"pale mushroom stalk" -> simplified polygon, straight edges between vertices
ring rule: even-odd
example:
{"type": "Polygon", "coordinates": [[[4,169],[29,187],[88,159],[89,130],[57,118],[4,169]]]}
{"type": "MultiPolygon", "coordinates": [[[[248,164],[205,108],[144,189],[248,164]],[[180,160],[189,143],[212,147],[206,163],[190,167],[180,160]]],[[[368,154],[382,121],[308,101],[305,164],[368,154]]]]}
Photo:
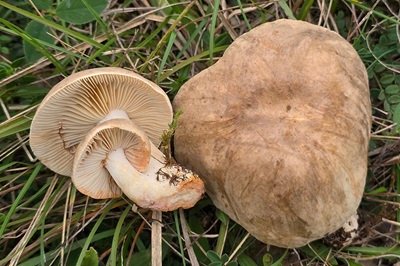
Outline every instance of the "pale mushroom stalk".
{"type": "MultiPolygon", "coordinates": [[[[167,211],[177,209],[181,207],[190,206],[195,204],[203,193],[202,189],[198,190],[184,188],[185,184],[189,184],[196,177],[194,173],[178,165],[167,163],[165,156],[151,141],[151,154],[149,164],[146,170],[142,172],[137,169],[130,163],[125,154],[123,148],[119,148],[109,153],[105,162],[105,167],[124,194],[138,205],[144,208],[149,208],[153,210],[167,211]]],[[[129,120],[129,116],[122,110],[115,109],[111,111],[99,124],[110,120],[119,119],[125,119],[129,123],[135,124],[129,120]]]]}
{"type": "Polygon", "coordinates": [[[105,166],[116,183],[121,189],[125,195],[141,207],[164,211],[173,210],[178,208],[195,204],[203,192],[195,189],[185,189],[185,184],[189,184],[195,176],[192,172],[177,165],[173,164],[166,164],[164,157],[157,153],[160,151],[152,144],[152,153],[149,164],[148,169],[141,173],[128,161],[122,148],[113,151],[108,154],[105,166]]]}
{"type": "Polygon", "coordinates": [[[129,116],[128,115],[125,111],[118,109],[113,109],[115,110],[111,110],[98,124],[99,124],[106,121],[113,119],[124,119],[129,120],[129,116]]]}
{"type": "Polygon", "coordinates": [[[122,192],[138,206],[160,211],[169,211],[181,208],[190,208],[199,200],[204,192],[204,184],[196,174],[176,164],[167,162],[165,155],[150,141],[145,132],[128,119],[124,119],[122,114],[117,117],[109,116],[90,131],[77,149],[72,178],[75,185],[81,190],[95,198],[103,198],[103,191],[93,188],[109,186],[111,191],[116,189],[122,192]]]}

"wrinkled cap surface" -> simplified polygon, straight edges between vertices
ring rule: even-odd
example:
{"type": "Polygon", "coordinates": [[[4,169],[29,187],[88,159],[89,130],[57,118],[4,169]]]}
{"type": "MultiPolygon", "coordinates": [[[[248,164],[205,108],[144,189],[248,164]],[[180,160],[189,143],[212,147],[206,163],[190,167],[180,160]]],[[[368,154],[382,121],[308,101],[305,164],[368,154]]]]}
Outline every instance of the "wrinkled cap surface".
{"type": "Polygon", "coordinates": [[[371,109],[366,69],[353,47],[335,32],[305,22],[288,20],[279,20],[257,27],[236,39],[217,63],[189,80],[179,91],[174,101],[174,107],[182,111],[175,134],[175,155],[178,162],[195,171],[204,179],[207,192],[217,207],[225,212],[258,239],[266,243],[283,247],[299,247],[341,227],[350,216],[355,213],[362,197],[367,169],[367,156],[371,116],[371,109]]]}
{"type": "Polygon", "coordinates": [[[143,131],[142,131],[131,122],[123,119],[114,119],[101,123],[88,132],[86,136],[77,147],[73,166],[72,181],[79,191],[84,194],[93,198],[100,199],[120,197],[122,193],[120,189],[115,182],[105,167],[105,163],[108,153],[117,149],[122,148],[128,161],[139,171],[142,172],[146,170],[149,164],[151,151],[150,143],[143,131]]]}
{"type": "Polygon", "coordinates": [[[70,176],[72,172],[73,157],[77,146],[87,133],[108,115],[112,111],[125,112],[131,121],[143,130],[156,146],[160,143],[160,137],[164,130],[168,129],[168,125],[172,120],[172,108],[165,92],[154,83],[130,71],[119,68],[107,67],[87,70],[73,74],[63,80],[52,88],[39,107],[32,122],[30,136],[30,144],[35,155],[50,169],[60,174],[70,176]]]}

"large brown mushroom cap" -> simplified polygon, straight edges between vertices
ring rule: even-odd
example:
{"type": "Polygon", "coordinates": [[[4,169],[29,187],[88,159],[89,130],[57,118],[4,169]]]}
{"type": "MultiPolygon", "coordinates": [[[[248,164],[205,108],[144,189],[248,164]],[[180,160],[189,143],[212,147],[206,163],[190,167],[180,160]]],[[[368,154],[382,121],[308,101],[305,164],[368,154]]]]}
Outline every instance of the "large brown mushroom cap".
{"type": "Polygon", "coordinates": [[[172,108],[168,98],[164,91],[152,82],[131,71],[113,67],[106,67],[87,70],[76,73],[66,78],[52,88],[39,107],[32,122],[30,136],[30,144],[36,156],[50,169],[60,174],[70,176],[72,172],[73,158],[77,146],[91,129],[113,112],[112,118],[126,118],[131,120],[142,130],[156,146],[160,143],[160,137],[167,128],[172,119],[172,108]]]}
{"type": "Polygon", "coordinates": [[[236,39],[217,63],[189,80],[180,90],[174,101],[175,109],[183,111],[175,135],[175,153],[177,161],[199,173],[205,180],[207,192],[217,207],[225,212],[257,238],[266,243],[283,247],[297,247],[319,238],[341,227],[350,216],[355,213],[362,197],[367,169],[367,151],[371,118],[371,110],[367,75],[364,65],[351,45],[334,32],[305,22],[286,20],[280,20],[264,24],[236,39]]]}

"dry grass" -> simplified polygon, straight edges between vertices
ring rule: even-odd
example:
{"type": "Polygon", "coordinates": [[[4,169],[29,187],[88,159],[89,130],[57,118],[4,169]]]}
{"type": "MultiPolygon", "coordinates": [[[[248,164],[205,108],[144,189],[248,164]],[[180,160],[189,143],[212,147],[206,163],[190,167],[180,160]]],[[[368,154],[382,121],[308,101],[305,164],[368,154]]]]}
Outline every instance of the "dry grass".
{"type": "Polygon", "coordinates": [[[15,1],[1,2],[0,36],[9,37],[6,41],[0,38],[0,46],[8,48],[9,53],[2,52],[0,66],[0,159],[0,265],[73,265],[77,262],[87,261],[90,256],[89,246],[96,250],[101,265],[149,265],[151,251],[150,242],[151,214],[144,210],[130,212],[130,202],[124,198],[115,200],[92,200],[77,192],[67,177],[58,176],[41,166],[35,159],[28,146],[29,125],[37,106],[48,90],[64,76],[89,67],[118,66],[133,70],[154,81],[167,91],[172,98],[186,80],[216,61],[233,40],[250,29],[267,21],[296,16],[338,32],[355,46],[368,69],[371,87],[371,98],[374,106],[372,138],[370,152],[370,172],[363,202],[360,209],[361,227],[358,239],[350,246],[333,248],[321,240],[302,248],[287,251],[262,244],[247,234],[245,230],[217,211],[208,198],[203,199],[196,207],[189,211],[163,214],[163,265],[210,265],[213,250],[218,255],[226,254],[228,262],[236,262],[241,265],[308,265],[391,265],[400,259],[400,249],[398,245],[400,171],[399,164],[399,131],[395,120],[397,103],[390,100],[393,95],[384,93],[388,84],[400,84],[399,77],[399,2],[386,0],[368,1],[333,0],[247,1],[162,1],[163,5],[158,5],[151,1],[117,1],[113,0],[97,21],[80,26],[63,23],[55,16],[56,28],[47,17],[55,10],[43,10],[33,5],[38,1],[15,1]],[[49,26],[54,43],[47,45],[39,42],[38,47],[44,47],[50,55],[29,64],[23,60],[22,37],[26,38],[25,25],[34,18],[49,26]],[[391,37],[394,33],[398,41],[383,43],[382,39],[391,37]],[[30,17],[16,8],[17,5],[28,13],[30,17]]]}

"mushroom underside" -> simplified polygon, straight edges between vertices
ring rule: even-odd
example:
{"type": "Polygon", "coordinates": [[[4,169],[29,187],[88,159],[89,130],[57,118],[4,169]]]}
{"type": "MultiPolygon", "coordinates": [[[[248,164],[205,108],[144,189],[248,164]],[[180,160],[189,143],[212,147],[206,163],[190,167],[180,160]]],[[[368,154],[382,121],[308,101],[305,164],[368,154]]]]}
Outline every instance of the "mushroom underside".
{"type": "Polygon", "coordinates": [[[122,192],[138,206],[155,210],[168,211],[180,208],[190,208],[200,199],[204,191],[203,183],[194,173],[180,166],[167,163],[164,155],[150,142],[145,133],[130,121],[125,119],[111,119],[100,124],[91,130],[79,145],[75,156],[72,180],[79,191],[94,198],[102,198],[119,197],[122,192]]]}

